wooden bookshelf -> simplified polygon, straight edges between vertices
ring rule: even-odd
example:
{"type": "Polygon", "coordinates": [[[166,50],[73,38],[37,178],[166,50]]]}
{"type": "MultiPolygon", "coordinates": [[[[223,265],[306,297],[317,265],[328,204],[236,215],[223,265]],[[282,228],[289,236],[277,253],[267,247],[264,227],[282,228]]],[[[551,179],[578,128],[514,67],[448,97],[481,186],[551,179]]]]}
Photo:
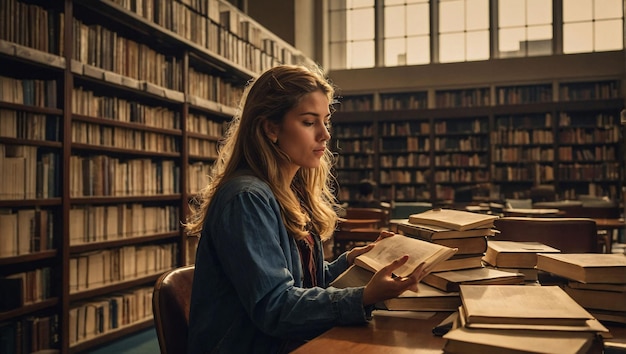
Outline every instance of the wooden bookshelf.
{"type": "Polygon", "coordinates": [[[139,7],[136,2],[120,0],[27,0],[6,0],[0,12],[0,116],[0,163],[3,183],[0,189],[0,228],[3,234],[0,255],[0,283],[20,288],[18,304],[0,311],[0,337],[30,343],[27,352],[50,348],[63,353],[84,352],[152,325],[151,299],[153,283],[162,272],[194,261],[197,238],[187,238],[180,225],[194,196],[206,183],[205,177],[215,157],[226,122],[232,117],[246,83],[264,70],[280,63],[313,63],[306,57],[225,1],[143,1],[139,7]],[[24,334],[33,332],[40,336],[24,338],[24,334]]]}
{"type": "MultiPolygon", "coordinates": [[[[385,201],[427,201],[437,204],[454,199],[455,192],[463,189],[490,186],[495,190],[499,190],[500,198],[528,198],[531,187],[541,184],[554,185],[559,199],[574,199],[581,194],[594,194],[620,200],[623,177],[623,138],[618,115],[624,106],[620,79],[602,79],[597,80],[575,81],[567,80],[550,82],[498,84],[485,85],[474,88],[430,89],[425,101],[436,103],[428,108],[407,109],[401,103],[398,110],[382,110],[381,105],[384,100],[394,102],[390,94],[373,93],[368,104],[375,108],[367,112],[337,112],[333,117],[333,137],[340,146],[348,141],[344,134],[336,134],[349,125],[353,133],[367,126],[367,135],[352,134],[349,139],[356,142],[373,135],[378,144],[378,149],[368,156],[367,170],[373,172],[374,180],[379,183],[379,197],[385,201]],[[418,149],[408,148],[416,142],[418,149]]],[[[338,165],[339,184],[354,189],[355,175],[346,176],[347,170],[357,165],[338,165]]],[[[398,94],[398,102],[404,102],[414,91],[398,94]]],[[[340,194],[340,200],[349,202],[353,197],[350,193],[340,194]]],[[[339,160],[344,152],[338,150],[339,160]]]]}

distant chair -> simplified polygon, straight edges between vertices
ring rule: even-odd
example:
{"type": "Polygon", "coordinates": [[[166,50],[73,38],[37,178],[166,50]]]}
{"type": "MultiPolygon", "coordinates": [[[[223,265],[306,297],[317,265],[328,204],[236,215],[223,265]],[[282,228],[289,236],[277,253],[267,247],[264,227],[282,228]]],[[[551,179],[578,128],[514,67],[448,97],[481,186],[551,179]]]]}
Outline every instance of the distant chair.
{"type": "Polygon", "coordinates": [[[596,224],[592,219],[578,218],[542,218],[520,217],[503,217],[495,220],[494,225],[496,229],[500,231],[493,240],[525,241],[536,241],[558,249],[565,253],[599,253],[601,249],[597,232],[596,224]]]}
{"type": "Polygon", "coordinates": [[[505,199],[505,204],[507,209],[530,209],[533,207],[532,203],[532,199],[528,198],[526,199],[505,199]]]}
{"type": "MultiPolygon", "coordinates": [[[[359,220],[376,220],[378,221],[369,227],[371,228],[383,228],[388,227],[389,223],[389,219],[390,215],[389,210],[380,208],[363,208],[349,207],[345,209],[344,226],[349,225],[350,221],[355,221],[358,223],[359,220]]],[[[339,227],[344,229],[347,227],[342,227],[341,220],[339,226],[339,227]]],[[[354,228],[353,226],[348,228],[354,228]]]]}
{"type": "Polygon", "coordinates": [[[554,186],[550,185],[539,185],[531,188],[529,195],[533,202],[533,203],[542,202],[550,202],[556,200],[556,192],[554,186]]]}
{"type": "Polygon", "coordinates": [[[391,210],[391,219],[407,219],[410,215],[420,213],[429,210],[433,209],[432,203],[426,202],[393,202],[391,210]]]}

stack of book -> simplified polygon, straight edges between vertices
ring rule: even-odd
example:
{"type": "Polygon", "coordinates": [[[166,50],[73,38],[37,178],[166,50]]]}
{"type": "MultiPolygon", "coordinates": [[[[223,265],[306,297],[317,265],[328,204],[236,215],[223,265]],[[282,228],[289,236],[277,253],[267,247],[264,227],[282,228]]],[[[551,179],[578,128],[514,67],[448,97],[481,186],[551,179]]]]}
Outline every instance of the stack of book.
{"type": "Polygon", "coordinates": [[[563,287],[566,293],[582,306],[595,316],[598,320],[619,323],[626,323],[626,255],[620,254],[539,254],[536,268],[567,279],[569,280],[563,287]]]}
{"type": "Polygon", "coordinates": [[[513,272],[484,268],[482,261],[486,251],[489,237],[494,235],[493,223],[497,216],[449,209],[434,209],[422,213],[410,215],[408,220],[397,223],[398,232],[411,237],[458,249],[457,254],[433,268],[433,272],[424,278],[423,282],[438,289],[448,292],[459,292],[459,284],[519,284],[523,282],[523,275],[513,272]]]}
{"type": "Polygon", "coordinates": [[[609,333],[606,328],[558,286],[476,285],[460,285],[460,292],[462,303],[458,311],[458,317],[452,330],[442,337],[446,340],[443,353],[602,353],[602,343],[598,334],[609,333]]]}
{"type": "Polygon", "coordinates": [[[560,253],[560,250],[538,242],[524,241],[507,241],[489,240],[483,261],[489,266],[500,270],[524,274],[524,280],[528,283],[537,283],[538,279],[538,271],[536,267],[538,253],[560,253]]]}

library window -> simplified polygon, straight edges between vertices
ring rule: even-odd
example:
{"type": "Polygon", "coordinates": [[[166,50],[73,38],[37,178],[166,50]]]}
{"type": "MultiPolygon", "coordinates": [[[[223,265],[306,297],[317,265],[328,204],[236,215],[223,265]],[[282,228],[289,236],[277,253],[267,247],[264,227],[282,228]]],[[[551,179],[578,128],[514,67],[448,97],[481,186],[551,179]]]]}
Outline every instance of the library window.
{"type": "Polygon", "coordinates": [[[498,54],[500,58],[532,56],[548,55],[552,54],[552,35],[553,31],[552,26],[552,1],[540,0],[499,0],[498,5],[498,54]]]}
{"type": "Polygon", "coordinates": [[[623,48],[623,7],[621,0],[563,0],[563,50],[565,54],[574,53],[620,50],[623,48]]]}
{"type": "Polygon", "coordinates": [[[505,58],[622,50],[624,38],[624,6],[622,0],[377,0],[329,0],[329,39],[330,69],[344,69],[398,66],[485,60],[492,58],[505,58]]]}
{"type": "Polygon", "coordinates": [[[452,62],[472,61],[489,59],[489,5],[487,0],[439,0],[439,62],[443,63],[452,62]]]}
{"type": "Polygon", "coordinates": [[[348,69],[374,67],[375,63],[375,25],[374,0],[347,0],[343,1],[329,1],[330,29],[330,59],[331,67],[337,69],[348,69]]]}
{"type": "Polygon", "coordinates": [[[430,33],[429,0],[385,0],[384,21],[384,48],[385,66],[397,66],[423,64],[428,64],[430,61],[430,33]]]}

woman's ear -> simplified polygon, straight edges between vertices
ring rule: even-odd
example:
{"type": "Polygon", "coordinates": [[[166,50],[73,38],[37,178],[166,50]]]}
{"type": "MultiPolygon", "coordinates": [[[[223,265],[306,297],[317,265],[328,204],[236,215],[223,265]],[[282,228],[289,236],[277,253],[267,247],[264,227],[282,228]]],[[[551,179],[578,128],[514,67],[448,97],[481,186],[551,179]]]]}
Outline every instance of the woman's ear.
{"type": "Polygon", "coordinates": [[[278,125],[268,120],[263,121],[263,126],[264,132],[265,134],[272,143],[276,144],[278,139],[278,135],[279,129],[278,125]]]}

